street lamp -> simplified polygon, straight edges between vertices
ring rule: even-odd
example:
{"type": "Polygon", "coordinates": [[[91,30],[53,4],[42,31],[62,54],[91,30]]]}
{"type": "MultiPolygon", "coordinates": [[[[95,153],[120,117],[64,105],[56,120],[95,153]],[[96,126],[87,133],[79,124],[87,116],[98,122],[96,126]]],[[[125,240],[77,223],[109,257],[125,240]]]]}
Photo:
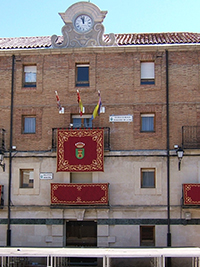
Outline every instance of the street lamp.
{"type": "Polygon", "coordinates": [[[184,151],[182,148],[177,145],[176,145],[173,147],[177,150],[176,151],[178,158],[178,169],[180,172],[181,166],[181,161],[183,157],[184,151]]]}

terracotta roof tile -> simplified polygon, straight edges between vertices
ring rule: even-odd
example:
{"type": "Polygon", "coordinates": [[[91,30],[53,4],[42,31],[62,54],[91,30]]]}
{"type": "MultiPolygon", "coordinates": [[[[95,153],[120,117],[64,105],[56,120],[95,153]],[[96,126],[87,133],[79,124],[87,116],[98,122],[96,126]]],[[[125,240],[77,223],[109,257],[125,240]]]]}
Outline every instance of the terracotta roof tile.
{"type": "MultiPolygon", "coordinates": [[[[120,46],[124,46],[131,45],[131,46],[138,45],[147,45],[182,44],[195,44],[200,43],[200,33],[182,32],[176,32],[172,33],[144,33],[138,34],[140,33],[124,34],[115,34],[117,44],[120,46]]],[[[40,37],[27,37],[5,38],[0,38],[0,50],[15,49],[26,49],[51,48],[51,36],[42,36],[40,37]]],[[[109,40],[109,35],[105,34],[104,39],[107,43],[109,40]]],[[[58,42],[62,42],[63,37],[59,35],[58,42]]]]}
{"type": "MultiPolygon", "coordinates": [[[[169,44],[181,44],[196,43],[200,43],[200,34],[198,33],[193,33],[183,32],[181,33],[151,33],[131,34],[118,34],[117,33],[116,38],[118,45],[150,45],[169,44]]],[[[108,38],[108,36],[105,37],[108,38]]]]}
{"type": "Polygon", "coordinates": [[[51,45],[51,37],[47,36],[43,37],[25,37],[7,38],[0,38],[0,49],[18,49],[37,48],[41,48],[50,47],[51,45]]]}

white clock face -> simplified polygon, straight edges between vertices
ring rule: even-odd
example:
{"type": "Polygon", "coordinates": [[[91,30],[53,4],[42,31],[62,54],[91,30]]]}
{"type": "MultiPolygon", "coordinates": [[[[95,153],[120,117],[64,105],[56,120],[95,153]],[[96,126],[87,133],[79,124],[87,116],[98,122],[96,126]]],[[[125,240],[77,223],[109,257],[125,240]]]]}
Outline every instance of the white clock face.
{"type": "Polygon", "coordinates": [[[90,16],[83,14],[81,15],[79,15],[75,20],[74,25],[77,31],[81,32],[82,33],[89,31],[92,27],[93,26],[93,22],[90,16]]]}

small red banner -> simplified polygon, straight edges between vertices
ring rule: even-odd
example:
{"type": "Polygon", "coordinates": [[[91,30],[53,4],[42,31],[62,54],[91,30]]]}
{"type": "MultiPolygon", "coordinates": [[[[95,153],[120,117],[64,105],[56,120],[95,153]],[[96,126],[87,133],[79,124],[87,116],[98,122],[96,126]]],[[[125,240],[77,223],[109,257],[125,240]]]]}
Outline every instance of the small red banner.
{"type": "Polygon", "coordinates": [[[108,203],[108,185],[107,183],[101,184],[68,184],[52,183],[51,186],[51,204],[73,205],[107,205],[108,203]]]}
{"type": "Polygon", "coordinates": [[[104,133],[103,129],[71,129],[67,130],[58,130],[57,161],[57,172],[87,172],[104,171],[104,133]]]}
{"type": "Polygon", "coordinates": [[[1,200],[2,202],[2,185],[0,185],[0,205],[2,205],[1,200]]]}
{"type": "Polygon", "coordinates": [[[183,191],[184,205],[200,205],[200,184],[183,184],[183,191]]]}

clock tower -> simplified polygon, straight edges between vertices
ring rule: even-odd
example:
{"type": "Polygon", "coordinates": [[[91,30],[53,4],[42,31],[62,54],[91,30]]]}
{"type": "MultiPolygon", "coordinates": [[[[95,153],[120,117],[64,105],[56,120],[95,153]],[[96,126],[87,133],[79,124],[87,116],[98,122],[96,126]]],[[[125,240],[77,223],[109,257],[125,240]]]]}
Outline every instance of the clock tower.
{"type": "Polygon", "coordinates": [[[115,37],[113,33],[109,34],[109,41],[107,42],[104,41],[104,30],[103,21],[108,11],[102,11],[95,5],[89,2],[78,2],[69,7],[64,13],[59,13],[65,24],[62,28],[63,39],[60,41],[57,35],[53,35],[51,38],[53,48],[68,48],[66,47],[73,48],[88,47],[109,46],[116,46],[115,37]]]}

